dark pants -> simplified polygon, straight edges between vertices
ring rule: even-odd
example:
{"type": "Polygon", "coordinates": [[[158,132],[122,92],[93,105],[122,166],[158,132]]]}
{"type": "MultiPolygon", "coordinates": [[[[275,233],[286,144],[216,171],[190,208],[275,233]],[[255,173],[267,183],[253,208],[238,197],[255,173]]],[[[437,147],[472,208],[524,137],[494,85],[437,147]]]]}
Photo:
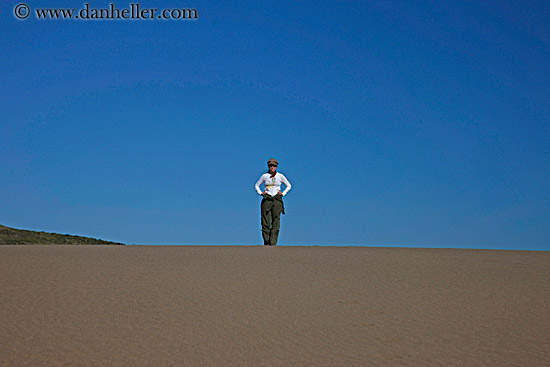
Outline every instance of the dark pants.
{"type": "Polygon", "coordinates": [[[282,195],[278,194],[272,197],[266,193],[261,203],[261,212],[262,234],[264,242],[264,245],[276,246],[279,234],[281,213],[284,214],[284,204],[282,199],[282,195]]]}

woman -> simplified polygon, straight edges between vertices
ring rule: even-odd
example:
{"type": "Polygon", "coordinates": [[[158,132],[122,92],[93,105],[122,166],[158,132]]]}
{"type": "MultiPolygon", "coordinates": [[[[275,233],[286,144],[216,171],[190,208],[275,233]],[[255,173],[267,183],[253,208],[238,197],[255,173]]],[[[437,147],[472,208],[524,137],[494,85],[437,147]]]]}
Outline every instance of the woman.
{"type": "Polygon", "coordinates": [[[268,172],[263,174],[255,184],[255,189],[258,194],[263,196],[261,204],[261,212],[262,234],[265,246],[276,246],[280,227],[280,219],[281,213],[285,215],[282,197],[286,195],[291,188],[291,184],[283,174],[277,172],[278,162],[274,157],[267,161],[268,167],[268,172]],[[261,184],[265,184],[265,188],[263,192],[259,189],[261,184]],[[281,193],[281,183],[286,186],[285,190],[281,193]]]}

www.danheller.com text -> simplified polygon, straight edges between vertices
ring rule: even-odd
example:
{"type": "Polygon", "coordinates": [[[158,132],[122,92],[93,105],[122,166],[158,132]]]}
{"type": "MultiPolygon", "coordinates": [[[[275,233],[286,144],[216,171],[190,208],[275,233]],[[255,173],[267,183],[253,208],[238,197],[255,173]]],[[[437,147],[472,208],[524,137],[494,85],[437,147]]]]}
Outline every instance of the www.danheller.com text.
{"type": "Polygon", "coordinates": [[[198,19],[198,9],[164,9],[160,10],[156,8],[143,7],[138,3],[131,3],[127,8],[117,8],[114,3],[110,3],[108,7],[100,8],[92,7],[89,3],[85,3],[83,7],[77,11],[75,8],[36,8],[35,13],[38,19],[80,19],[84,20],[103,19],[131,19],[135,20],[144,19],[198,19]]]}

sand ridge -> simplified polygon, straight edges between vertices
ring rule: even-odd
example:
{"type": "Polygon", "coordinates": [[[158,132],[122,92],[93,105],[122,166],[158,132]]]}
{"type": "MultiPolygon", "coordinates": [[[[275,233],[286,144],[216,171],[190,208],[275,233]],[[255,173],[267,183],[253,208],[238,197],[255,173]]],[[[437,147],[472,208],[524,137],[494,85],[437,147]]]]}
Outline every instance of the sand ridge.
{"type": "Polygon", "coordinates": [[[550,362],[550,252],[475,250],[342,247],[187,246],[97,246],[0,246],[0,366],[394,366],[549,366],[550,362]]]}

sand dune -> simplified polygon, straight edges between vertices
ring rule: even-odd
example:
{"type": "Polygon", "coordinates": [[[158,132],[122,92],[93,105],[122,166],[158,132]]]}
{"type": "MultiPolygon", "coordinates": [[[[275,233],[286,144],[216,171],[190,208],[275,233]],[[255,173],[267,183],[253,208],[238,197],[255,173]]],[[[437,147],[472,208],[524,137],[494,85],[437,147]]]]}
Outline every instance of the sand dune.
{"type": "Polygon", "coordinates": [[[0,366],[550,366],[550,252],[332,247],[166,246],[97,246],[0,246],[0,366]]]}

